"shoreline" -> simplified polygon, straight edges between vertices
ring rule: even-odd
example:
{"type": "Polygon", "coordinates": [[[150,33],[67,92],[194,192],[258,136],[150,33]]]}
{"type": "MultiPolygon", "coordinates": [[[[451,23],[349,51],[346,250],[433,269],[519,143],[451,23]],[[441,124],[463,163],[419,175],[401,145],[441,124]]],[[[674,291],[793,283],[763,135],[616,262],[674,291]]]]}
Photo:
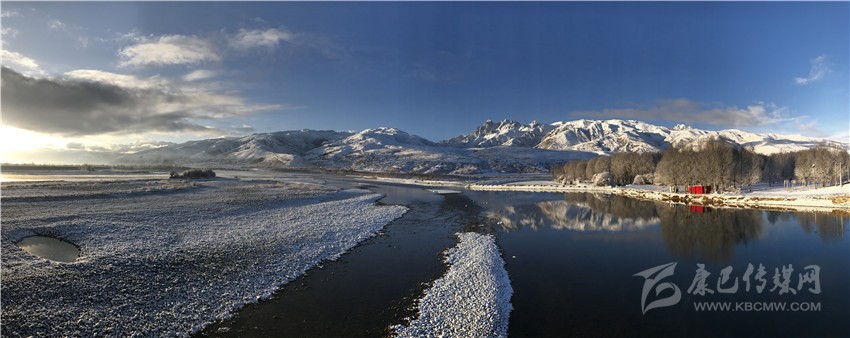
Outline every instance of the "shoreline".
{"type": "Polygon", "coordinates": [[[850,194],[830,197],[776,197],[712,194],[698,195],[692,194],[645,190],[623,187],[558,186],[554,185],[503,185],[469,184],[464,187],[469,190],[480,191],[506,191],[563,193],[576,192],[587,192],[612,194],[646,200],[666,202],[678,204],[706,206],[722,208],[741,208],[786,211],[823,211],[837,213],[850,216],[850,194]]]}

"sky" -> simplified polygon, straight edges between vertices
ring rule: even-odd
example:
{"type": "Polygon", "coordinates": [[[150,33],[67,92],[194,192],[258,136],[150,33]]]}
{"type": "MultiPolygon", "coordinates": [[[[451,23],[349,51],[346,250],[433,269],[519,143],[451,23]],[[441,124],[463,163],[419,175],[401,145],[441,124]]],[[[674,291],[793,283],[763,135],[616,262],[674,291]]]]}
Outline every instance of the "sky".
{"type": "Polygon", "coordinates": [[[131,151],[170,142],[296,129],[358,130],[392,126],[436,141],[467,133],[488,119],[547,123],[580,119],[635,119],[666,126],[685,124],[704,129],[736,129],[848,140],[850,125],[850,59],[850,2],[809,3],[594,2],[398,3],[367,2],[349,3],[243,3],[153,2],[135,3],[5,2],[0,3],[2,35],[2,153],[4,162],[26,159],[26,152],[41,148],[131,151]]]}

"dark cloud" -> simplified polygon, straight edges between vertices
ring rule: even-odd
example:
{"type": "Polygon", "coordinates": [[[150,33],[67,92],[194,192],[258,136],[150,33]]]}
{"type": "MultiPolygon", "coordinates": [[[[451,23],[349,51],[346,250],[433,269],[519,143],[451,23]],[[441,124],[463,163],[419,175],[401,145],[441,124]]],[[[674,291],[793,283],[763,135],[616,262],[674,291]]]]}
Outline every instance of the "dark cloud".
{"type": "Polygon", "coordinates": [[[276,108],[276,106],[246,106],[236,97],[206,93],[169,93],[159,89],[122,87],[101,82],[38,78],[28,77],[8,68],[2,67],[2,110],[4,124],[23,129],[66,136],[75,136],[120,133],[169,132],[188,132],[222,134],[220,130],[196,124],[193,120],[242,115],[260,110],[276,108]]]}
{"type": "Polygon", "coordinates": [[[73,142],[71,142],[66,145],[67,150],[68,149],[77,150],[83,150],[85,149],[85,145],[81,143],[73,142]]]}

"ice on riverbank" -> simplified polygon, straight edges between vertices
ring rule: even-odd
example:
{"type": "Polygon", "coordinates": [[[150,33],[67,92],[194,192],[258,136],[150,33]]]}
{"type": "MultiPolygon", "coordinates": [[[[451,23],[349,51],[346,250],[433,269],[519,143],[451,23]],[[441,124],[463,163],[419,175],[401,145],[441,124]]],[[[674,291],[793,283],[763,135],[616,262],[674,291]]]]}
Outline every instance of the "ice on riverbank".
{"type": "Polygon", "coordinates": [[[509,315],[512,309],[510,301],[513,292],[507,272],[493,237],[474,233],[459,233],[459,245],[448,250],[445,261],[449,264],[449,269],[443,277],[437,279],[418,303],[418,317],[406,325],[399,325],[394,328],[397,335],[403,337],[505,337],[507,333],[509,315]]]}
{"type": "MultiPolygon", "coordinates": [[[[341,190],[326,186],[277,182],[207,181],[192,189],[154,188],[144,194],[85,194],[85,199],[66,196],[74,183],[56,184],[57,194],[65,196],[60,203],[50,198],[27,199],[3,198],[2,253],[3,321],[2,336],[185,336],[216,320],[229,317],[237,308],[270,296],[279,286],[292,280],[326,259],[335,259],[403,214],[407,208],[400,206],[381,206],[373,203],[382,196],[363,191],[341,190]],[[14,243],[32,234],[47,234],[68,240],[80,246],[83,255],[75,263],[57,263],[33,256],[18,248],[14,243]]],[[[37,196],[50,197],[51,184],[37,186],[37,196]]],[[[21,196],[34,195],[21,190],[21,196]]]]}

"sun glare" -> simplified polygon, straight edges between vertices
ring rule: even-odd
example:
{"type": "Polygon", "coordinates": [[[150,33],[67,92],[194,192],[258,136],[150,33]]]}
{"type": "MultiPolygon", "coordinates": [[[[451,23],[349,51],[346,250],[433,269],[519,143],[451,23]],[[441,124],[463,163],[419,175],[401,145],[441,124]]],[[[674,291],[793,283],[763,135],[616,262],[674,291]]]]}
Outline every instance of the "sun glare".
{"type": "Polygon", "coordinates": [[[45,148],[64,149],[69,141],[63,138],[48,135],[3,125],[0,128],[0,161],[5,162],[22,162],[27,160],[25,154],[32,151],[45,148]]]}

